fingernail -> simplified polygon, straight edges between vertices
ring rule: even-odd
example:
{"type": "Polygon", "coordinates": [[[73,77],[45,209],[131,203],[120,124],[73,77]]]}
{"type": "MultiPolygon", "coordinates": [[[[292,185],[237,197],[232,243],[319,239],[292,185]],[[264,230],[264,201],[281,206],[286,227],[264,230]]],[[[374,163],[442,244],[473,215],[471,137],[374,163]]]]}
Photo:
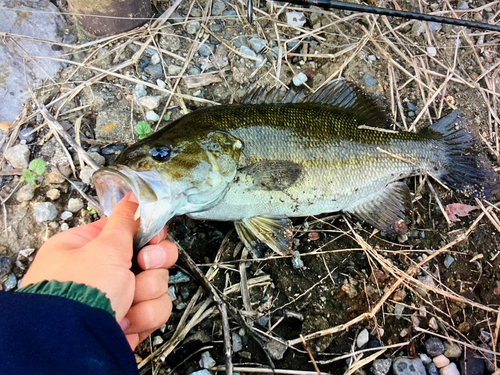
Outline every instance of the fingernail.
{"type": "Polygon", "coordinates": [[[120,323],[120,326],[122,330],[123,331],[127,330],[130,326],[130,320],[129,322],[128,318],[124,317],[120,323]]]}
{"type": "Polygon", "coordinates": [[[130,195],[128,200],[131,202],[139,204],[137,203],[139,203],[137,198],[133,192],[130,195]]]}
{"type": "Polygon", "coordinates": [[[164,250],[160,246],[150,245],[146,251],[145,249],[143,256],[145,265],[145,269],[149,269],[153,268],[160,267],[165,263],[166,259],[166,254],[164,250]]]}

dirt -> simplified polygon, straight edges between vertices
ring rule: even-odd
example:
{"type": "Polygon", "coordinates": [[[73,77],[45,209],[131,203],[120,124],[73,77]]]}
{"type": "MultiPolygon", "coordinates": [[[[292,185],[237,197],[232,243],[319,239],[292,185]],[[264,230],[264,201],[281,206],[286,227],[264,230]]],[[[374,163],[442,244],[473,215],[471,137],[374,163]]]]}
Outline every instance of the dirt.
{"type": "MultiPolygon", "coordinates": [[[[248,259],[246,271],[248,279],[268,275],[270,280],[250,289],[256,327],[285,341],[347,323],[373,309],[397,279],[394,269],[413,273],[413,266],[473,228],[467,238],[436,257],[412,274],[418,280],[401,284],[384,303],[374,318],[362,320],[334,334],[308,341],[308,348],[322,370],[334,374],[344,373],[348,362],[342,360],[328,364],[320,363],[355,350],[353,344],[359,331],[368,328],[372,345],[390,345],[410,340],[410,345],[387,352],[385,356],[414,355],[425,351],[422,344],[427,335],[416,329],[432,330],[431,317],[439,317],[439,333],[478,345],[481,331],[494,331],[496,317],[480,305],[494,309],[500,304],[500,294],[496,283],[500,281],[499,233],[486,215],[475,227],[473,222],[483,211],[475,211],[452,226],[448,226],[433,194],[419,177],[406,180],[412,191],[414,203],[408,238],[402,242],[375,232],[369,225],[338,215],[318,221],[314,218],[295,219],[295,249],[305,265],[295,270],[291,257],[278,257],[267,250],[260,259],[248,259]],[[448,295],[429,290],[425,275],[434,275],[434,286],[448,295]],[[351,227],[366,243],[365,248],[354,236],[351,227]],[[405,307],[401,315],[394,312],[398,304],[405,307]],[[262,316],[270,319],[266,325],[260,324],[262,316]],[[448,267],[444,266],[452,255],[454,261],[448,267]],[[452,297],[451,292],[468,300],[452,297]]],[[[221,82],[190,89],[180,82],[180,93],[220,103],[237,102],[257,84],[273,86],[278,62],[268,49],[277,46],[275,25],[279,25],[280,41],[295,39],[302,41],[287,59],[282,59],[279,80],[292,87],[292,79],[300,71],[310,77],[307,83],[313,90],[333,76],[340,75],[354,82],[381,102],[395,118],[398,126],[409,128],[428,100],[432,121],[455,108],[468,113],[474,131],[487,141],[480,144],[497,167],[496,125],[490,126],[493,117],[478,87],[491,89],[498,80],[495,69],[485,75],[487,80],[475,81],[481,74],[498,63],[498,47],[493,34],[487,35],[479,47],[470,47],[479,42],[480,35],[463,37],[455,59],[457,28],[445,27],[439,32],[416,35],[411,24],[402,27],[395,38],[381,22],[377,27],[370,17],[308,8],[305,31],[332,24],[312,35],[304,36],[296,29],[285,27],[284,13],[276,18],[276,10],[262,6],[273,17],[257,12],[253,26],[241,19],[212,17],[207,23],[206,41],[215,48],[208,57],[194,55],[188,67],[202,69],[221,78],[221,82]],[[271,63],[260,67],[236,54],[235,38],[255,36],[269,40],[265,56],[271,63]],[[439,88],[450,71],[456,74],[446,81],[446,88],[431,100],[425,85],[439,88]],[[381,27],[390,36],[385,39],[377,33],[372,41],[364,31],[381,27]],[[424,52],[429,45],[438,47],[439,55],[433,59],[424,52]],[[388,42],[397,44],[402,53],[398,55],[388,42]],[[351,21],[334,23],[339,17],[350,17],[351,21]],[[367,74],[375,81],[374,85],[367,85],[367,74]],[[397,85],[398,95],[392,93],[397,85]]],[[[110,75],[78,93],[59,109],[63,112],[83,106],[63,116],[68,132],[75,136],[74,125],[82,114],[81,135],[85,149],[101,152],[107,147],[131,143],[139,137],[133,131],[137,121],[144,118],[145,112],[132,98],[136,82],[110,75]]],[[[63,223],[61,219],[39,225],[31,216],[35,202],[48,201],[46,194],[49,188],[59,188],[62,197],[54,203],[61,213],[70,198],[82,196],[66,181],[59,184],[47,183],[45,176],[40,182],[33,201],[19,204],[13,197],[5,204],[7,229],[0,233],[0,254],[14,258],[19,250],[40,247],[44,240],[59,231],[63,223]]],[[[224,239],[233,228],[231,223],[199,222],[180,216],[169,223],[170,231],[205,272],[213,262],[224,239]]],[[[177,12],[182,16],[175,25],[165,28],[156,40],[171,53],[164,55],[165,67],[181,64],[193,42],[183,21],[192,4],[185,2],[177,12]]],[[[225,242],[219,263],[224,266],[212,283],[223,293],[230,286],[240,282],[239,255],[233,253],[238,241],[234,230],[225,242]]],[[[179,375],[199,368],[199,353],[189,357],[206,343],[198,339],[182,342],[164,364],[154,364],[162,374],[175,367],[179,375]]],[[[103,70],[131,58],[134,52],[126,47],[118,48],[127,41],[123,38],[113,43],[103,43],[102,49],[75,51],[73,61],[82,61],[95,52],[90,59],[101,58],[93,64],[103,70]]],[[[59,76],[60,90],[47,86],[38,92],[39,101],[46,103],[99,73],[70,65],[59,76]]],[[[224,364],[220,318],[216,316],[207,319],[189,333],[203,332],[215,349],[210,351],[218,366],[224,364]]],[[[259,344],[245,329],[242,336],[243,350],[234,355],[233,363],[268,365],[268,360],[259,344]]],[[[286,351],[283,358],[274,361],[276,368],[314,371],[309,355],[300,344],[286,351]]],[[[49,131],[45,125],[31,144],[32,158],[41,157],[54,161],[54,153],[46,154],[49,131]]],[[[473,199],[432,184],[443,206],[453,203],[477,205],[473,199]]],[[[199,285],[192,280],[187,284],[176,284],[177,305],[188,303],[199,285]]],[[[153,333],[168,342],[184,310],[175,308],[166,330],[153,333]]],[[[168,114],[170,121],[161,121],[160,128],[184,114],[179,101],[174,98],[160,115],[168,114]]],[[[85,208],[67,223],[71,227],[95,220],[99,216],[85,208]]],[[[4,199],[18,183],[19,176],[3,177],[0,194],[4,199]]],[[[138,63],[120,73],[150,80],[138,63]]],[[[228,294],[228,302],[237,309],[244,309],[240,293],[228,294]]],[[[191,111],[210,104],[204,102],[186,100],[181,104],[191,111]]],[[[135,351],[142,360],[152,352],[148,342],[135,351]]],[[[82,191],[91,198],[96,196],[91,185],[81,184],[82,191]]],[[[431,124],[425,112],[417,124],[418,129],[431,124]]],[[[43,125],[43,120],[36,117],[20,127],[43,125]]],[[[71,148],[72,160],[79,170],[77,154],[71,148]]],[[[107,165],[111,164],[116,154],[105,154],[107,165]]],[[[241,326],[231,319],[231,328],[237,333],[241,326]]],[[[148,95],[162,95],[160,91],[148,88],[148,95]]],[[[243,10],[239,5],[231,4],[227,9],[243,10]]],[[[389,22],[396,28],[402,21],[393,19],[389,22]]],[[[496,109],[495,96],[488,103],[496,109]]],[[[53,163],[47,172],[57,169],[57,163],[53,163]]],[[[81,178],[70,176],[70,180],[80,182],[81,178]]],[[[166,80],[173,86],[176,77],[166,80]]],[[[58,153],[63,164],[66,155],[58,153]]],[[[497,203],[496,193],[490,202],[497,203]]],[[[164,95],[162,105],[169,99],[164,95]]]]}

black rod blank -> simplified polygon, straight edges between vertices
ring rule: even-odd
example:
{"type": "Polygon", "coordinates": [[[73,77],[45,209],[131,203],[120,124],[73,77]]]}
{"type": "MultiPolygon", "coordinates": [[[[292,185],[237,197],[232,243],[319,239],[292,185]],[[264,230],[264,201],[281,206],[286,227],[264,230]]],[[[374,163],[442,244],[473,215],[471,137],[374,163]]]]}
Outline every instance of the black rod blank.
{"type": "Polygon", "coordinates": [[[453,25],[485,30],[500,32],[500,26],[480,22],[470,21],[446,17],[432,15],[412,12],[401,11],[377,7],[363,5],[337,1],[321,0],[286,0],[286,2],[298,5],[312,5],[329,9],[335,9],[381,15],[393,17],[399,17],[423,21],[434,22],[453,25]]]}

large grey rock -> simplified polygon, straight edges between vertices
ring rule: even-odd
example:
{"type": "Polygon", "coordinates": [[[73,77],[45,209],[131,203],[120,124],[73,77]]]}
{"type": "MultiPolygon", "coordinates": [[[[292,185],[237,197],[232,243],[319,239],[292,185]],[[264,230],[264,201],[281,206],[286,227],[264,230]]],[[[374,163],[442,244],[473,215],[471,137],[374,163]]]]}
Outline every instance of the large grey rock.
{"type": "Polygon", "coordinates": [[[0,95],[2,106],[0,113],[0,121],[14,121],[21,111],[24,103],[30,96],[27,84],[34,85],[41,83],[45,79],[54,77],[60,67],[60,63],[43,57],[60,57],[61,52],[54,50],[52,44],[38,41],[42,40],[56,42],[61,42],[63,33],[64,21],[57,8],[48,0],[2,0],[0,10],[0,31],[10,34],[9,38],[4,38],[0,43],[0,95]]]}
{"type": "Polygon", "coordinates": [[[427,354],[432,358],[442,354],[444,354],[445,350],[444,345],[441,340],[436,337],[431,337],[425,342],[425,346],[427,354]]]}
{"type": "Polygon", "coordinates": [[[34,214],[35,219],[39,222],[42,222],[54,220],[57,217],[58,213],[57,209],[52,203],[48,202],[42,202],[35,205],[34,214]]]}
{"type": "MultiPolygon", "coordinates": [[[[17,145],[8,149],[4,154],[5,157],[11,166],[14,168],[24,169],[28,168],[30,156],[30,151],[27,145],[17,145]]],[[[0,87],[1,85],[1,75],[0,77],[0,87]]],[[[4,108],[3,104],[1,108],[4,108]]]]}

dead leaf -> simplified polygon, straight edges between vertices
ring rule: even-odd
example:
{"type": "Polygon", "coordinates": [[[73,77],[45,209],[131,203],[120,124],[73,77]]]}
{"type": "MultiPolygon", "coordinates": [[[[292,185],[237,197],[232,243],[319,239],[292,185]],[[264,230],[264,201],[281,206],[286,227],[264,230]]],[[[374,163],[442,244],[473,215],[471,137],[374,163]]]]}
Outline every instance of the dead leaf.
{"type": "Polygon", "coordinates": [[[446,206],[446,213],[448,217],[451,222],[457,222],[461,220],[457,217],[464,217],[468,216],[470,212],[478,209],[478,207],[477,206],[465,205],[467,204],[453,203],[455,204],[450,204],[446,206]]]}
{"type": "Polygon", "coordinates": [[[4,131],[8,131],[11,126],[12,126],[12,122],[4,121],[0,121],[0,130],[4,131]]]}

